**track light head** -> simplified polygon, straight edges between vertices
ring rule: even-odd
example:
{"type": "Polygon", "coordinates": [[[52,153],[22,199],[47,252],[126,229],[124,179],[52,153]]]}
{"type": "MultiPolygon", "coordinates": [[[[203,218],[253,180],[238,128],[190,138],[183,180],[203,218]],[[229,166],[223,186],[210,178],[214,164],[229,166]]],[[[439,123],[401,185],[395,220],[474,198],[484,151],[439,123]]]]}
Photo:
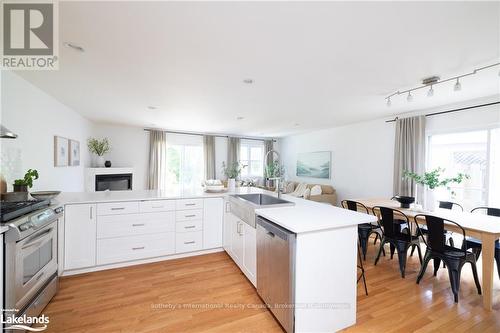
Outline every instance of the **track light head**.
{"type": "Polygon", "coordinates": [[[454,86],[454,91],[460,91],[462,87],[461,88],[461,84],[458,77],[457,80],[454,86]]]}
{"type": "Polygon", "coordinates": [[[386,103],[387,107],[390,107],[392,105],[390,97],[388,99],[387,97],[387,102],[386,103]]]}
{"type": "Polygon", "coordinates": [[[428,89],[427,95],[428,97],[432,97],[434,94],[434,90],[432,85],[431,84],[429,91],[428,89]]]}
{"type": "Polygon", "coordinates": [[[413,101],[413,96],[412,96],[410,91],[409,90],[407,97],[407,101],[409,102],[413,101]]]}

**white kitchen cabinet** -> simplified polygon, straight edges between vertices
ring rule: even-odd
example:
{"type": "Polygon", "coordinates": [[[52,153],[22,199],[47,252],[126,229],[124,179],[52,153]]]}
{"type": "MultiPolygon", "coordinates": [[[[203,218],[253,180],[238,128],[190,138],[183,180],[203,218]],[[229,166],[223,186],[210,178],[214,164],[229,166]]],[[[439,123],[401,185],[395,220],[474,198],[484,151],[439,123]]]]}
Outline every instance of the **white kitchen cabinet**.
{"type": "Polygon", "coordinates": [[[97,265],[112,264],[125,261],[136,260],[175,254],[175,232],[164,232],[166,233],[147,234],[128,237],[123,237],[100,239],[97,242],[97,265]]]}
{"type": "Polygon", "coordinates": [[[243,267],[247,274],[246,274],[250,281],[255,285],[256,283],[256,229],[249,225],[245,223],[243,225],[244,240],[243,267]]]}
{"type": "Polygon", "coordinates": [[[98,216],[97,225],[97,239],[107,238],[111,238],[129,236],[134,236],[146,234],[155,234],[167,232],[173,232],[176,230],[175,221],[175,212],[156,212],[152,213],[132,214],[98,216]]]}
{"type": "Polygon", "coordinates": [[[67,270],[96,266],[96,204],[76,204],[74,205],[66,205],[65,210],[64,237],[65,248],[64,249],[64,269],[67,270]]]}
{"type": "Polygon", "coordinates": [[[246,223],[230,212],[230,203],[226,201],[225,204],[226,206],[224,210],[224,250],[230,255],[233,260],[252,283],[255,287],[256,283],[256,229],[246,223]]]}
{"type": "Polygon", "coordinates": [[[204,199],[203,210],[203,248],[206,249],[217,248],[222,246],[223,230],[223,198],[210,198],[208,199],[204,199]]]}
{"type": "Polygon", "coordinates": [[[231,247],[233,258],[238,265],[238,266],[242,266],[243,261],[244,247],[244,233],[243,235],[244,222],[236,218],[232,221],[232,228],[231,247]]]}
{"type": "Polygon", "coordinates": [[[233,218],[236,218],[230,212],[230,203],[226,201],[224,201],[224,221],[223,242],[223,247],[226,252],[231,255],[232,253],[231,246],[232,232],[233,218]]]}

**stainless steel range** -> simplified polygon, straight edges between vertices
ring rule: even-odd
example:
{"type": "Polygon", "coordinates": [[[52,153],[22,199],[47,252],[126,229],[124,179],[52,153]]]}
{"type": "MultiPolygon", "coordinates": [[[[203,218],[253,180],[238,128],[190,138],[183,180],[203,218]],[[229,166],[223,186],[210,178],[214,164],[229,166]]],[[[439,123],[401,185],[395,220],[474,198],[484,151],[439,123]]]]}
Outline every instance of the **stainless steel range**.
{"type": "Polygon", "coordinates": [[[4,202],[0,203],[1,211],[0,218],[2,225],[10,227],[4,236],[4,288],[5,292],[4,301],[4,309],[16,309],[4,315],[26,316],[38,316],[57,291],[58,286],[57,267],[57,221],[62,214],[63,207],[49,207],[50,202],[48,201],[4,202]]]}

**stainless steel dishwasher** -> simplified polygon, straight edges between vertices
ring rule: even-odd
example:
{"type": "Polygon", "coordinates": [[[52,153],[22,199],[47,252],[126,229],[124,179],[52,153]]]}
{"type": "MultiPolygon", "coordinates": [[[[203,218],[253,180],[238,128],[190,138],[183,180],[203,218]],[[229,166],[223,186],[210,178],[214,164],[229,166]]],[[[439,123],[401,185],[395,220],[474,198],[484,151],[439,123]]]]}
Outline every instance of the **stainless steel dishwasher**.
{"type": "Polygon", "coordinates": [[[289,333],[294,332],[294,290],[296,234],[289,231],[259,216],[256,218],[257,232],[257,292],[284,329],[289,333]]]}

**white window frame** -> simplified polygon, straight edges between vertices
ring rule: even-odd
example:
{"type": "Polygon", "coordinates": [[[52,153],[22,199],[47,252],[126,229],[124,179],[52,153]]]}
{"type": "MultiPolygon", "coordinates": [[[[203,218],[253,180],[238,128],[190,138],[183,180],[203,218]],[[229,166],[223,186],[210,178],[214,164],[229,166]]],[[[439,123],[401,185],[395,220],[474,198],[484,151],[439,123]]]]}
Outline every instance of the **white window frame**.
{"type": "Polygon", "coordinates": [[[466,127],[456,128],[451,128],[443,130],[426,131],[425,154],[425,171],[428,172],[430,168],[430,141],[432,136],[437,135],[452,134],[456,134],[468,132],[481,131],[487,131],[487,148],[486,157],[488,168],[487,166],[486,172],[485,179],[487,186],[485,190],[485,203],[486,207],[489,204],[490,200],[489,194],[490,190],[491,154],[490,150],[491,148],[491,131],[500,128],[500,123],[494,123],[490,125],[482,125],[466,127]]]}
{"type": "Polygon", "coordinates": [[[249,171],[249,174],[244,176],[244,177],[255,178],[263,178],[264,176],[264,164],[265,148],[264,141],[256,140],[248,140],[242,139],[240,142],[240,159],[239,157],[240,162],[244,160],[244,161],[248,161],[248,165],[247,167],[249,171]],[[257,161],[255,160],[251,160],[251,148],[253,147],[257,147],[262,148],[262,154],[261,161],[260,161],[262,165],[262,174],[258,175],[250,173],[251,167],[250,169],[251,161],[257,161]],[[248,151],[246,158],[242,158],[241,153],[241,147],[243,146],[247,147],[247,151],[248,151]]]}

